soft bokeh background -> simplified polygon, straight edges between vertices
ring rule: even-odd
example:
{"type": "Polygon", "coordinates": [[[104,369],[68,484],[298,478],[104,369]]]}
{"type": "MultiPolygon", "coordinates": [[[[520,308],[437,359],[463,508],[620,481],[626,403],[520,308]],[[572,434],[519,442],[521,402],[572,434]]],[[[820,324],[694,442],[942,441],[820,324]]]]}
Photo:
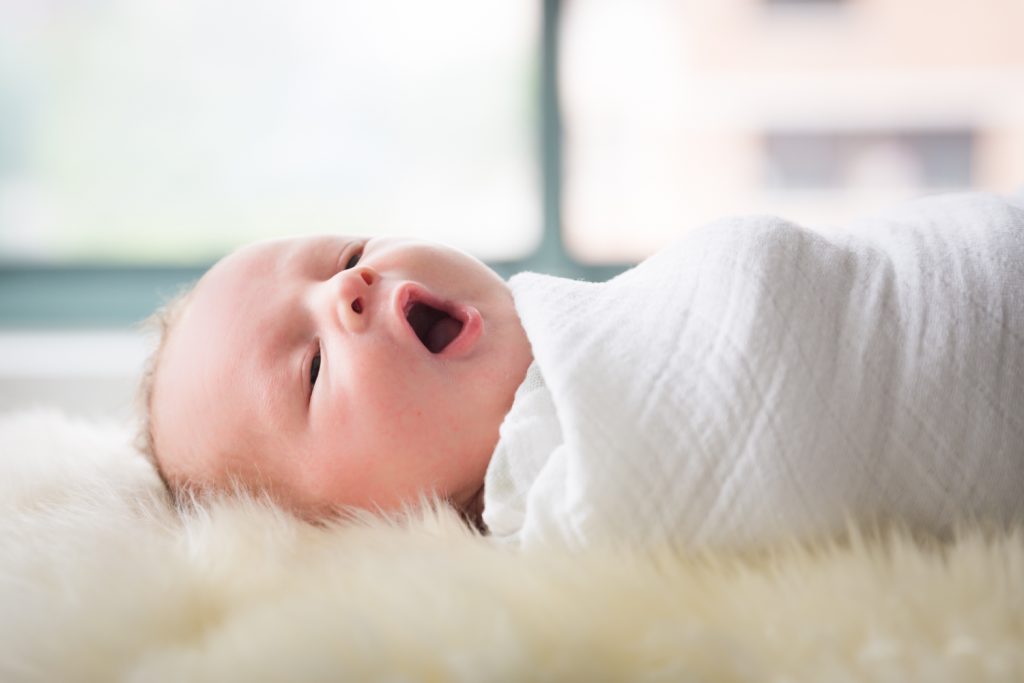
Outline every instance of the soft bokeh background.
{"type": "Polygon", "coordinates": [[[912,196],[968,188],[1011,191],[1024,185],[1024,0],[583,0],[565,3],[561,68],[566,128],[565,233],[574,253],[585,259],[640,258],[664,242],[666,235],[730,212],[773,212],[827,229],[846,219],[912,196]]]}
{"type": "Polygon", "coordinates": [[[0,188],[0,246],[6,259],[203,263],[244,241],[288,233],[346,230],[427,234],[491,258],[525,255],[538,240],[537,173],[533,143],[539,16],[537,4],[491,0],[377,0],[373,2],[198,0],[7,0],[0,23],[4,183],[0,188]]]}
{"type": "Polygon", "coordinates": [[[131,326],[179,281],[188,280],[236,244],[272,235],[324,231],[413,234],[453,243],[509,270],[529,268],[597,278],[640,259],[677,235],[722,214],[770,211],[829,230],[851,217],[921,194],[969,188],[1014,191],[1024,183],[1024,1],[1011,0],[262,0],[0,0],[0,408],[55,402],[74,412],[127,416],[145,342],[131,326]]]}

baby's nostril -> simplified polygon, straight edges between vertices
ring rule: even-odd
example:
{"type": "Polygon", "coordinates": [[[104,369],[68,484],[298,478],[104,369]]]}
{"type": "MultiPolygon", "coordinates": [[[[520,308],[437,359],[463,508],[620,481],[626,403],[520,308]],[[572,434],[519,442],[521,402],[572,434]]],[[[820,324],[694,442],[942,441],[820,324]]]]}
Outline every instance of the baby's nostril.
{"type": "Polygon", "coordinates": [[[367,270],[363,270],[360,274],[364,282],[368,285],[373,285],[373,276],[367,270]]]}
{"type": "Polygon", "coordinates": [[[363,304],[361,298],[356,298],[351,305],[352,310],[357,314],[361,314],[363,310],[363,304]]]}

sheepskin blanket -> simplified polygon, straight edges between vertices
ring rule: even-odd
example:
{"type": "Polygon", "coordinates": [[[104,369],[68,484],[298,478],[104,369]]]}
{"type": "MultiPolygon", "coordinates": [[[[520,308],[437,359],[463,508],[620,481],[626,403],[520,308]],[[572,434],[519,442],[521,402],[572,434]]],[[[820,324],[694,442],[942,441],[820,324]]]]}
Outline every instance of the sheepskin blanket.
{"type": "Polygon", "coordinates": [[[588,283],[526,272],[509,282],[536,360],[501,428],[501,439],[486,475],[484,519],[492,534],[518,545],[675,542],[688,546],[747,547],[788,537],[830,536],[844,528],[846,521],[895,520],[937,534],[967,517],[1024,522],[1024,209],[994,193],[965,193],[919,199],[862,220],[855,229],[825,236],[774,216],[730,217],[701,228],[609,282],[588,283]]]}
{"type": "Polygon", "coordinates": [[[963,528],[949,543],[852,530],[847,538],[826,545],[778,547],[756,555],[615,552],[610,550],[516,552],[467,530],[453,514],[429,508],[392,520],[366,518],[314,528],[261,501],[237,500],[207,505],[185,514],[171,509],[150,466],[131,449],[125,428],[72,420],[50,412],[0,416],[0,681],[182,681],[487,680],[780,681],[854,680],[1003,681],[1024,679],[1024,535],[963,528]]]}

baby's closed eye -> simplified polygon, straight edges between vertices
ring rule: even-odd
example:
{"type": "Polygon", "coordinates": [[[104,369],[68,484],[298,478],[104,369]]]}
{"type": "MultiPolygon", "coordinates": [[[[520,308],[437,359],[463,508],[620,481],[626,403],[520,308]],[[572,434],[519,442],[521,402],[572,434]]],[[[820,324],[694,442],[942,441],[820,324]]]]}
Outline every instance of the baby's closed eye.
{"type": "Polygon", "coordinates": [[[319,348],[311,361],[310,368],[310,384],[311,388],[315,385],[319,372],[321,360],[321,354],[319,348]]]}

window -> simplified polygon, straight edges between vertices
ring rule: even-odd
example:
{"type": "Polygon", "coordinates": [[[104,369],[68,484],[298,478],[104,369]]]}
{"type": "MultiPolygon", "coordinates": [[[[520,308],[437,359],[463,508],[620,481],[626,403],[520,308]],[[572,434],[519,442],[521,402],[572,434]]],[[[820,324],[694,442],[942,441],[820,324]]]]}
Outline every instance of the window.
{"type": "Polygon", "coordinates": [[[779,214],[825,230],[870,211],[929,192],[974,188],[1011,193],[1024,181],[1024,43],[1018,37],[1024,21],[1024,3],[985,0],[969,3],[932,3],[925,0],[738,0],[734,2],[681,3],[673,0],[592,0],[565,4],[560,71],[564,125],[563,231],[570,254],[589,263],[636,261],[689,229],[729,214],[764,212],[779,214]]]}
{"type": "Polygon", "coordinates": [[[825,21],[801,20],[804,11],[764,11],[786,0],[686,3],[674,0],[565,2],[304,0],[257,3],[133,0],[97,0],[89,3],[9,3],[0,6],[0,323],[48,324],[58,310],[63,322],[121,324],[151,309],[158,292],[167,293],[237,242],[295,231],[409,232],[458,244],[510,271],[522,267],[596,279],[604,278],[695,226],[730,213],[773,212],[810,225],[831,224],[922,193],[964,187],[1014,191],[1024,177],[1024,47],[1015,28],[1024,24],[1024,4],[979,0],[968,8],[919,0],[791,0],[794,5],[842,6],[825,21]],[[921,32],[918,18],[927,12],[929,29],[921,32]]]}
{"type": "Polygon", "coordinates": [[[518,259],[535,249],[541,232],[540,182],[536,159],[535,126],[539,9],[532,3],[474,0],[342,2],[319,0],[262,2],[97,0],[93,2],[3,3],[0,10],[0,253],[6,265],[162,264],[203,265],[240,243],[263,237],[319,231],[414,234],[453,243],[488,259],[518,259]]]}
{"type": "Polygon", "coordinates": [[[974,135],[969,131],[919,131],[897,132],[767,132],[764,139],[765,171],[765,186],[774,189],[813,189],[832,190],[883,185],[919,190],[954,190],[969,187],[972,183],[974,135]]]}

